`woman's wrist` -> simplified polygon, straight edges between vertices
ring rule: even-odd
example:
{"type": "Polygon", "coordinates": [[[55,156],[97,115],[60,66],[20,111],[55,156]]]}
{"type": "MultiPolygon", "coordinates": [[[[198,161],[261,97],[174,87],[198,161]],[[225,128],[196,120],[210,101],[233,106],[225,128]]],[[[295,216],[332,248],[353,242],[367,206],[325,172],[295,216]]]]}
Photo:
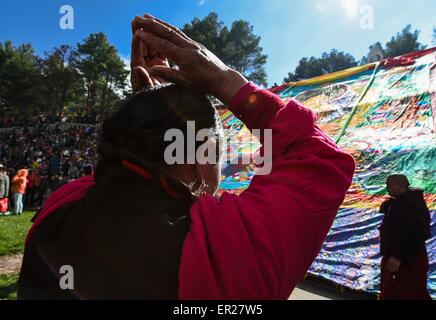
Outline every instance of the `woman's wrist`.
{"type": "Polygon", "coordinates": [[[213,94],[213,95],[224,103],[228,105],[230,104],[234,97],[244,85],[246,85],[249,81],[243,76],[238,72],[232,69],[229,69],[225,71],[224,70],[222,76],[218,79],[219,83],[218,88],[213,94]]]}

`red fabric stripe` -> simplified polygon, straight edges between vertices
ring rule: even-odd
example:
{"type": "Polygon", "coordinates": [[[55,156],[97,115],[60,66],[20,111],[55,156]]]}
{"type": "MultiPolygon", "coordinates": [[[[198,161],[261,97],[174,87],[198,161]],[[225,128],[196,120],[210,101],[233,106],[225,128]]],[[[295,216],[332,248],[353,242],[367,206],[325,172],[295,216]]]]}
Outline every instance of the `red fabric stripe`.
{"type": "Polygon", "coordinates": [[[126,168],[140,175],[146,179],[150,179],[154,177],[148,172],[142,168],[129,162],[126,160],[122,160],[121,164],[126,168]]]}

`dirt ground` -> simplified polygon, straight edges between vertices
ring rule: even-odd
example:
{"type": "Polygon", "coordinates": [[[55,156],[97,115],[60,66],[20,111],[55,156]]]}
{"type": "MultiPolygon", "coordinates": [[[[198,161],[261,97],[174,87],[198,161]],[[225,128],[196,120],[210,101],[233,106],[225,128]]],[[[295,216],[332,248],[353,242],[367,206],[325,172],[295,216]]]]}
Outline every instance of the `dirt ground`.
{"type": "Polygon", "coordinates": [[[20,271],[23,254],[17,254],[16,255],[8,256],[0,256],[0,275],[5,275],[17,273],[20,271]]]}

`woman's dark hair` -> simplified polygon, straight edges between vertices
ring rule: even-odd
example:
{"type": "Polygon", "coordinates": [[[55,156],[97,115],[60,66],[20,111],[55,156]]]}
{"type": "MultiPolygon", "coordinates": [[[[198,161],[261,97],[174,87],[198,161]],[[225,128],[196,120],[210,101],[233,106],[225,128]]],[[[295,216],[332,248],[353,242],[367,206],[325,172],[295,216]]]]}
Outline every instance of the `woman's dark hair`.
{"type": "Polygon", "coordinates": [[[110,166],[119,165],[122,160],[126,160],[147,170],[154,175],[160,175],[165,168],[164,155],[166,147],[173,142],[164,142],[164,135],[168,129],[179,129],[186,134],[187,121],[195,121],[195,127],[197,131],[203,129],[211,129],[219,139],[222,128],[218,115],[209,98],[195,91],[176,85],[162,85],[137,93],[125,101],[120,109],[115,112],[103,123],[100,141],[98,148],[99,158],[96,170],[96,181],[110,166]]]}

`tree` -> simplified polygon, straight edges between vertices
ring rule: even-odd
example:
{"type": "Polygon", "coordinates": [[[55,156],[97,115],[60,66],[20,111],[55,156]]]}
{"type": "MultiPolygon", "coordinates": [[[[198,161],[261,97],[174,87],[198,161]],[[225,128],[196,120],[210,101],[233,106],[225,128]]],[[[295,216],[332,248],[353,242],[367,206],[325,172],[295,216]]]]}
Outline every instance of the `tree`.
{"type": "Polygon", "coordinates": [[[338,71],[357,66],[357,62],[353,56],[347,53],[341,52],[333,48],[329,53],[326,52],[322,54],[321,58],[310,57],[310,58],[305,57],[301,59],[299,63],[294,72],[287,73],[289,74],[283,81],[287,83],[288,82],[298,81],[311,78],[330,73],[338,71]]]}
{"type": "Polygon", "coordinates": [[[226,64],[240,72],[246,77],[260,85],[267,86],[265,66],[267,60],[267,56],[263,54],[263,50],[260,45],[261,37],[254,34],[253,28],[247,21],[239,20],[233,22],[230,30],[223,22],[219,21],[218,16],[215,12],[212,12],[202,20],[196,18],[183,27],[183,31],[191,38],[196,41],[201,43],[214,53],[226,64]]]}
{"type": "Polygon", "coordinates": [[[2,111],[6,111],[20,120],[24,120],[36,110],[40,109],[42,104],[43,98],[41,94],[41,87],[42,81],[40,67],[40,59],[34,53],[33,47],[29,44],[25,44],[18,47],[14,47],[11,41],[7,41],[3,44],[0,43],[0,107],[2,111]]]}
{"type": "Polygon", "coordinates": [[[253,28],[247,21],[240,20],[233,22],[231,29],[224,47],[224,56],[227,64],[242,73],[249,79],[263,86],[267,86],[267,75],[264,67],[267,61],[267,55],[262,54],[263,49],[260,46],[260,42],[261,38],[253,33],[253,28]]]}
{"type": "Polygon", "coordinates": [[[403,30],[392,37],[390,41],[386,43],[386,47],[385,52],[386,53],[385,57],[394,57],[421,50],[425,49],[426,46],[422,45],[418,40],[420,32],[419,30],[411,31],[411,25],[407,25],[403,30]]]}
{"type": "Polygon", "coordinates": [[[202,20],[195,18],[189,23],[184,26],[182,31],[191,38],[196,41],[202,44],[219,57],[223,56],[223,50],[229,31],[223,22],[219,21],[217,13],[212,12],[202,20]]]}
{"type": "Polygon", "coordinates": [[[340,52],[334,48],[330,53],[323,53],[321,60],[322,61],[323,69],[324,74],[326,74],[354,67],[358,64],[355,59],[352,55],[347,53],[340,52]]]}
{"type": "Polygon", "coordinates": [[[93,112],[101,113],[105,112],[118,103],[126,86],[126,82],[128,73],[125,69],[125,65],[119,56],[115,47],[109,44],[107,37],[101,32],[96,34],[92,34],[81,43],[77,44],[77,61],[73,64],[79,71],[84,80],[87,93],[87,108],[89,113],[93,112]]]}
{"type": "Polygon", "coordinates": [[[0,113],[14,116],[23,122],[29,120],[32,116],[43,113],[56,117],[67,110],[77,116],[80,112],[89,115],[90,120],[99,113],[109,111],[111,107],[117,104],[125,92],[128,73],[114,46],[110,45],[104,33],[92,34],[75,48],[64,45],[53,49],[42,58],[36,56],[31,45],[23,45],[15,48],[10,41],[0,44],[0,113]]]}
{"type": "Polygon", "coordinates": [[[85,93],[85,88],[83,80],[79,72],[75,67],[77,63],[78,55],[77,51],[69,46],[65,45],[61,45],[60,47],[54,48],[51,53],[46,53],[46,57],[42,62],[42,72],[45,102],[48,110],[51,114],[55,114],[64,108],[68,107],[72,107],[76,108],[82,104],[85,93]]]}

